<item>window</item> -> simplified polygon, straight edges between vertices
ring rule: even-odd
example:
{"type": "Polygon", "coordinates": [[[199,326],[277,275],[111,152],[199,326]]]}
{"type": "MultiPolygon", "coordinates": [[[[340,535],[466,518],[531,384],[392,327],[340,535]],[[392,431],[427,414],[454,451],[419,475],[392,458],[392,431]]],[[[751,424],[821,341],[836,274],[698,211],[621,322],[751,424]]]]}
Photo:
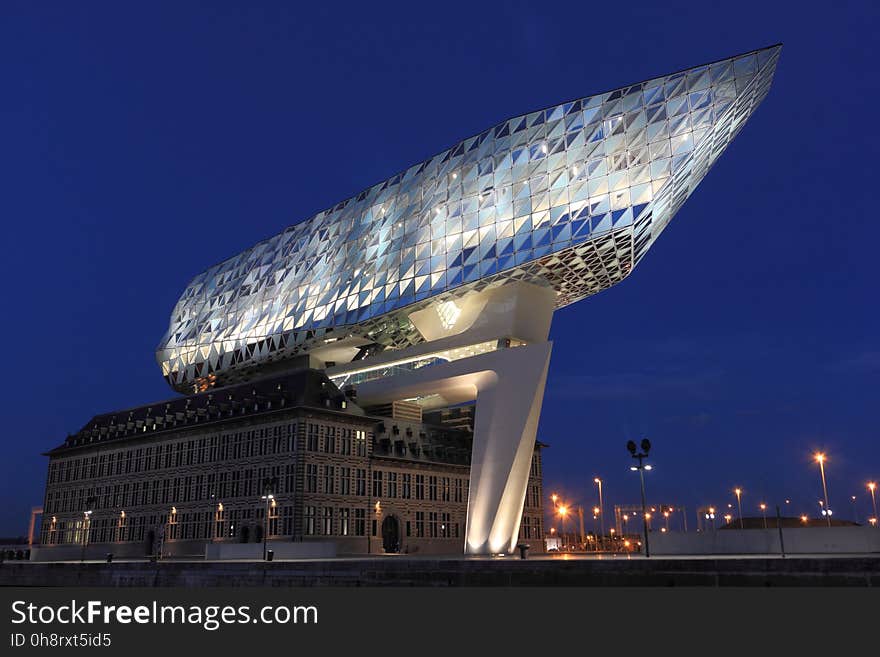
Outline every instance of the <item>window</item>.
{"type": "Polygon", "coordinates": [[[351,467],[340,467],[340,494],[346,496],[351,494],[351,467]]]}
{"type": "Polygon", "coordinates": [[[372,496],[377,499],[383,497],[383,471],[373,471],[372,476],[372,496]]]}
{"type": "Polygon", "coordinates": [[[437,476],[429,476],[429,500],[433,501],[437,500],[437,476]]]}
{"type": "Polygon", "coordinates": [[[438,512],[429,512],[429,538],[438,538],[438,512]]]}
{"type": "Polygon", "coordinates": [[[388,472],[388,497],[393,499],[398,497],[398,493],[398,474],[395,472],[388,472]]]}
{"type": "Polygon", "coordinates": [[[326,494],[335,494],[335,467],[330,465],[324,465],[324,479],[323,492],[326,494]]]}
{"type": "Polygon", "coordinates": [[[463,502],[463,480],[459,478],[455,478],[454,501],[458,503],[463,502]]]}
{"type": "Polygon", "coordinates": [[[323,512],[322,535],[332,535],[333,515],[333,507],[324,507],[323,512]]]}
{"type": "Polygon", "coordinates": [[[305,484],[306,492],[311,493],[317,493],[317,465],[313,464],[306,464],[306,479],[305,484]]]}
{"type": "Polygon", "coordinates": [[[366,443],[366,432],[359,430],[355,430],[355,436],[356,456],[367,456],[366,443]]]}
{"type": "Polygon", "coordinates": [[[350,533],[350,511],[347,507],[339,510],[339,529],[340,535],[344,536],[348,536],[350,533]]]}
{"type": "Polygon", "coordinates": [[[356,470],[356,489],[355,494],[358,496],[366,496],[366,470],[360,468],[356,470]]]}
{"type": "Polygon", "coordinates": [[[441,483],[442,484],[441,491],[441,499],[445,502],[449,502],[451,498],[450,492],[451,494],[450,478],[446,477],[443,477],[441,483]]]}
{"type": "Polygon", "coordinates": [[[318,451],[318,428],[316,424],[309,423],[307,427],[306,451],[318,451]]]}
{"type": "Polygon", "coordinates": [[[330,426],[325,427],[324,452],[327,453],[335,453],[336,449],[336,427],[330,426]]]}
{"type": "Polygon", "coordinates": [[[416,519],[415,522],[416,537],[424,537],[425,522],[424,521],[424,512],[418,510],[415,514],[416,519]]]}
{"type": "Polygon", "coordinates": [[[354,532],[356,536],[366,536],[366,513],[365,509],[354,509],[355,527],[355,532],[354,532]]]}
{"type": "Polygon", "coordinates": [[[306,535],[315,535],[316,531],[316,510],[315,506],[308,505],[304,507],[304,517],[305,525],[304,529],[306,535]]]}
{"type": "Polygon", "coordinates": [[[340,435],[340,454],[345,455],[351,455],[352,449],[352,429],[346,428],[341,430],[340,435]]]}
{"type": "Polygon", "coordinates": [[[415,477],[415,499],[420,500],[424,500],[424,475],[418,474],[415,477]]]}
{"type": "Polygon", "coordinates": [[[440,538],[448,538],[451,534],[451,515],[447,512],[441,513],[440,538]]]}

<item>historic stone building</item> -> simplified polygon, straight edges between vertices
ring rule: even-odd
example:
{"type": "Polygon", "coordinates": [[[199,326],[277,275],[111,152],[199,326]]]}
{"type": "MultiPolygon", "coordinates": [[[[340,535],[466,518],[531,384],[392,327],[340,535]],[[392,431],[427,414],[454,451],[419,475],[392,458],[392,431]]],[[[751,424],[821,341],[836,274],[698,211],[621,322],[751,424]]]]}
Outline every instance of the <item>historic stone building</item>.
{"type": "MultiPolygon", "coordinates": [[[[462,554],[464,543],[472,433],[468,421],[473,407],[437,413],[421,421],[419,406],[402,404],[368,413],[336,388],[322,372],[307,370],[96,417],[48,455],[50,459],[41,540],[44,557],[63,553],[126,556],[204,556],[207,543],[261,543],[266,531],[269,546],[278,541],[333,543],[336,554],[401,553],[462,554]]],[[[542,505],[540,448],[535,450],[520,535],[535,550],[541,549],[542,505]]]]}

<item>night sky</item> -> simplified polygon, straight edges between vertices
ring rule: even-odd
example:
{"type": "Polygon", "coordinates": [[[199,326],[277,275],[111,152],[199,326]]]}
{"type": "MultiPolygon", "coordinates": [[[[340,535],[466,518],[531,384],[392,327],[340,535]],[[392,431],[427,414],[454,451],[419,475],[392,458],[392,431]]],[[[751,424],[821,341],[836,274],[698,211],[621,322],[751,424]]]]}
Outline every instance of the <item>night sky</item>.
{"type": "Polygon", "coordinates": [[[870,513],[865,481],[879,477],[880,327],[876,269],[880,223],[869,199],[878,187],[878,11],[868,3],[710,3],[460,3],[256,3],[91,3],[5,2],[0,7],[0,211],[3,229],[3,413],[0,467],[0,535],[25,534],[30,506],[41,505],[47,462],[39,453],[58,444],[95,414],[172,397],[153,358],[172,308],[189,279],[206,267],[510,116],[780,42],[784,45],[773,88],[765,101],[630,277],[612,289],[555,313],[551,337],[555,345],[538,438],[545,442],[545,488],[589,509],[595,504],[594,475],[605,477],[606,506],[638,501],[638,479],[630,471],[626,440],[648,436],[654,444],[647,490],[652,503],[727,505],[740,485],[746,512],[790,498],[790,512],[816,514],[822,485],[811,453],[825,449],[831,506],[841,518],[852,518],[851,495],[857,495],[861,519],[870,513]]]}

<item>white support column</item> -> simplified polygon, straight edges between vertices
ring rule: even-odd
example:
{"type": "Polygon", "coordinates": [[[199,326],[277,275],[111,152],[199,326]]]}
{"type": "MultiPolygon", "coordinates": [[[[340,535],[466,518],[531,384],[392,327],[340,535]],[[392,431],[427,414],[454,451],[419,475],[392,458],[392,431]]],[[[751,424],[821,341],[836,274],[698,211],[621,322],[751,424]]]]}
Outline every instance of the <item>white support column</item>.
{"type": "Polygon", "coordinates": [[[469,491],[465,551],[469,554],[480,554],[509,552],[515,549],[522,515],[552,346],[549,342],[495,352],[499,356],[491,373],[486,373],[477,384],[477,403],[469,491]]]}
{"type": "Polygon", "coordinates": [[[358,386],[359,404],[371,405],[419,395],[440,394],[452,404],[472,400],[477,401],[469,490],[465,550],[469,555],[510,552],[516,544],[526,491],[552,346],[550,341],[496,351],[415,371],[404,375],[363,383],[358,386]]]}

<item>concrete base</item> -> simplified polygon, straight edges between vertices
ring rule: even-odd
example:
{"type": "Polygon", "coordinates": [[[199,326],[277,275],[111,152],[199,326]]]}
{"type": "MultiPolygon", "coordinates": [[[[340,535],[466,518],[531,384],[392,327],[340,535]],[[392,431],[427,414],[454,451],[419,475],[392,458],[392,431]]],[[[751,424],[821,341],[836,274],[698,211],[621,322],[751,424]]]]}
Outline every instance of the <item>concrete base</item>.
{"type": "MultiPolygon", "coordinates": [[[[774,529],[729,529],[691,533],[663,533],[651,532],[650,537],[651,555],[702,555],[753,554],[776,555],[781,553],[779,530],[774,529]]],[[[812,527],[808,528],[789,528],[781,530],[786,554],[859,554],[880,553],[880,529],[869,527],[812,527]]]]}
{"type": "Polygon", "coordinates": [[[880,587],[880,557],[826,558],[708,558],[686,559],[605,558],[505,559],[419,559],[389,556],[369,559],[344,559],[309,561],[239,562],[180,562],[62,563],[52,564],[17,561],[0,564],[0,586],[15,586],[200,587],[403,586],[451,587],[456,586],[637,586],[701,586],[705,587],[744,586],[843,586],[880,587]]]}
{"type": "MultiPolygon", "coordinates": [[[[337,553],[335,541],[310,541],[306,542],[270,541],[267,546],[267,550],[273,550],[273,559],[315,559],[335,557],[337,553]]],[[[256,543],[208,543],[205,549],[205,560],[250,560],[255,561],[263,559],[263,545],[256,543]]]]}

